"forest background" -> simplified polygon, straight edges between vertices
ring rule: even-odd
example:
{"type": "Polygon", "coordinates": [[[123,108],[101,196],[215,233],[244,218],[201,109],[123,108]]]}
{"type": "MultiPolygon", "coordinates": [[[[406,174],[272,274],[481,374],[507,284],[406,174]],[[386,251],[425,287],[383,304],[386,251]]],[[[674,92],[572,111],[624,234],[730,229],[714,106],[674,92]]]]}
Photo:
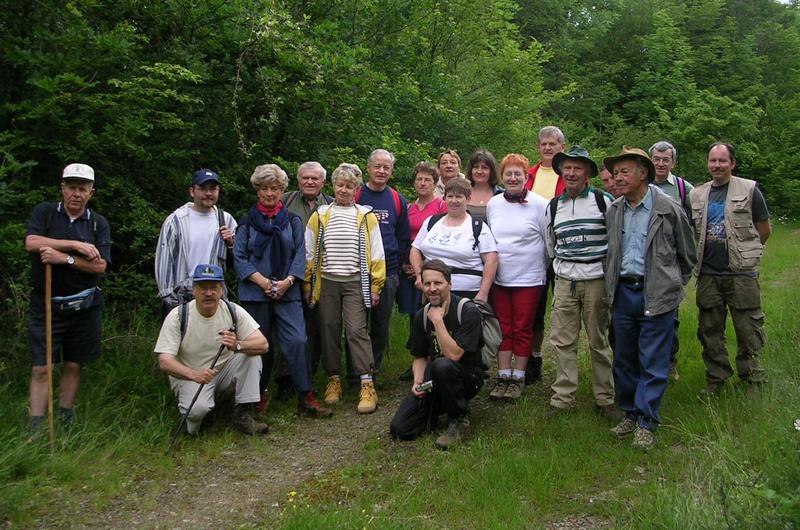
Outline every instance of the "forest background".
{"type": "Polygon", "coordinates": [[[191,172],[204,166],[222,174],[224,190],[220,204],[238,216],[255,200],[247,179],[256,165],[273,161],[292,173],[303,160],[320,160],[330,171],[343,160],[363,165],[370,150],[381,146],[397,154],[394,184],[408,188],[414,163],[435,157],[442,148],[456,148],[465,161],[476,148],[489,148],[499,158],[509,152],[523,152],[536,161],[535,134],[542,125],[556,124],[565,131],[568,143],[585,145],[598,160],[626,143],[645,148],[660,139],[669,139],[679,150],[677,173],[694,182],[704,182],[707,147],[714,140],[732,141],[740,150],[737,174],[759,180],[773,214],[795,216],[800,212],[800,176],[794,170],[800,138],[800,11],[796,5],[767,0],[535,0],[307,1],[211,0],[207,1],[1,0],[0,13],[0,253],[5,321],[24,324],[29,264],[22,245],[27,218],[36,202],[56,199],[61,168],[74,160],[94,166],[98,188],[92,206],[110,219],[113,239],[113,264],[103,284],[116,314],[128,318],[140,307],[157,308],[152,266],[156,238],[164,217],[184,200],[191,172]]]}

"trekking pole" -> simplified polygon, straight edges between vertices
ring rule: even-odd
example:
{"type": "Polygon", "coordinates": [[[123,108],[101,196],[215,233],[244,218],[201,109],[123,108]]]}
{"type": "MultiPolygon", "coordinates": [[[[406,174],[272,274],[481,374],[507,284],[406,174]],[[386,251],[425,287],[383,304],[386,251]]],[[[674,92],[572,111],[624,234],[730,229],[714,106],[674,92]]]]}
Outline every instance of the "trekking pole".
{"type": "Polygon", "coordinates": [[[52,305],[51,301],[52,291],[52,265],[46,262],[45,267],[45,323],[46,345],[46,364],[48,383],[47,389],[48,393],[48,432],[51,454],[54,450],[55,434],[54,430],[53,389],[53,365],[52,334],[52,305]]]}
{"type": "MultiPolygon", "coordinates": [[[[203,382],[198,388],[186,411],[183,415],[173,435],[164,455],[168,455],[182,428],[187,419],[190,412],[205,384],[203,382]]],[[[226,348],[224,344],[219,347],[219,349],[211,364],[210,369],[213,369],[221,355],[222,351],[226,348]]]]}

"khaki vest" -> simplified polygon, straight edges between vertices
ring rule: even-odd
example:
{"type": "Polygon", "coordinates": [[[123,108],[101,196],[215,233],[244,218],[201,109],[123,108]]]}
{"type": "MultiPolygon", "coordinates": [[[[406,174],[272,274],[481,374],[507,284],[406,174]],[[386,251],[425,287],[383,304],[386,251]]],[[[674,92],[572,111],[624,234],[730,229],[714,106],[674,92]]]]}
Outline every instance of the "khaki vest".
{"type": "MultiPolygon", "coordinates": [[[[763,253],[763,246],[752,220],[752,202],[754,190],[756,185],[755,181],[732,176],[729,182],[724,213],[724,219],[730,271],[735,272],[757,272],[763,253]]],[[[695,275],[699,275],[702,263],[707,232],[708,201],[712,182],[708,182],[692,190],[690,198],[692,210],[692,219],[698,244],[697,254],[698,260],[695,270],[695,275]]]]}

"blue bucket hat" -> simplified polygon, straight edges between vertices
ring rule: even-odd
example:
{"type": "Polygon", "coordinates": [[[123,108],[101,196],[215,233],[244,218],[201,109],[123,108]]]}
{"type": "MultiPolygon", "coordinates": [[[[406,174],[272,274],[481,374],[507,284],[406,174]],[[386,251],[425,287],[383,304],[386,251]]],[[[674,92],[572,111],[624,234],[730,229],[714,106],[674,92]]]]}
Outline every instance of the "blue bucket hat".
{"type": "Polygon", "coordinates": [[[224,276],[222,268],[216,265],[206,264],[201,264],[196,266],[193,273],[192,278],[193,283],[205,281],[215,281],[224,282],[224,276]]]}

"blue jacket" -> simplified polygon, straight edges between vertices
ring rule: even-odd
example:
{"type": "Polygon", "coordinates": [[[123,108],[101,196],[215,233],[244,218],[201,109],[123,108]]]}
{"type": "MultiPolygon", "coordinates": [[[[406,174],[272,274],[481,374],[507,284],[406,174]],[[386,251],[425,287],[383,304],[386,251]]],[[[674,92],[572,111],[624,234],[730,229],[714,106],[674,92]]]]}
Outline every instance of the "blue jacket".
{"type": "MultiPolygon", "coordinates": [[[[233,251],[235,268],[239,278],[238,297],[240,301],[271,301],[259,286],[247,279],[256,271],[268,278],[272,278],[273,274],[271,270],[269,256],[266,252],[260,260],[254,256],[253,249],[257,233],[254,228],[244,223],[246,219],[242,219],[237,229],[233,251]]],[[[302,301],[301,282],[305,276],[306,261],[304,236],[305,229],[299,216],[289,211],[289,223],[280,235],[285,255],[289,261],[288,275],[295,276],[295,284],[289,288],[279,301],[302,301]]]]}

